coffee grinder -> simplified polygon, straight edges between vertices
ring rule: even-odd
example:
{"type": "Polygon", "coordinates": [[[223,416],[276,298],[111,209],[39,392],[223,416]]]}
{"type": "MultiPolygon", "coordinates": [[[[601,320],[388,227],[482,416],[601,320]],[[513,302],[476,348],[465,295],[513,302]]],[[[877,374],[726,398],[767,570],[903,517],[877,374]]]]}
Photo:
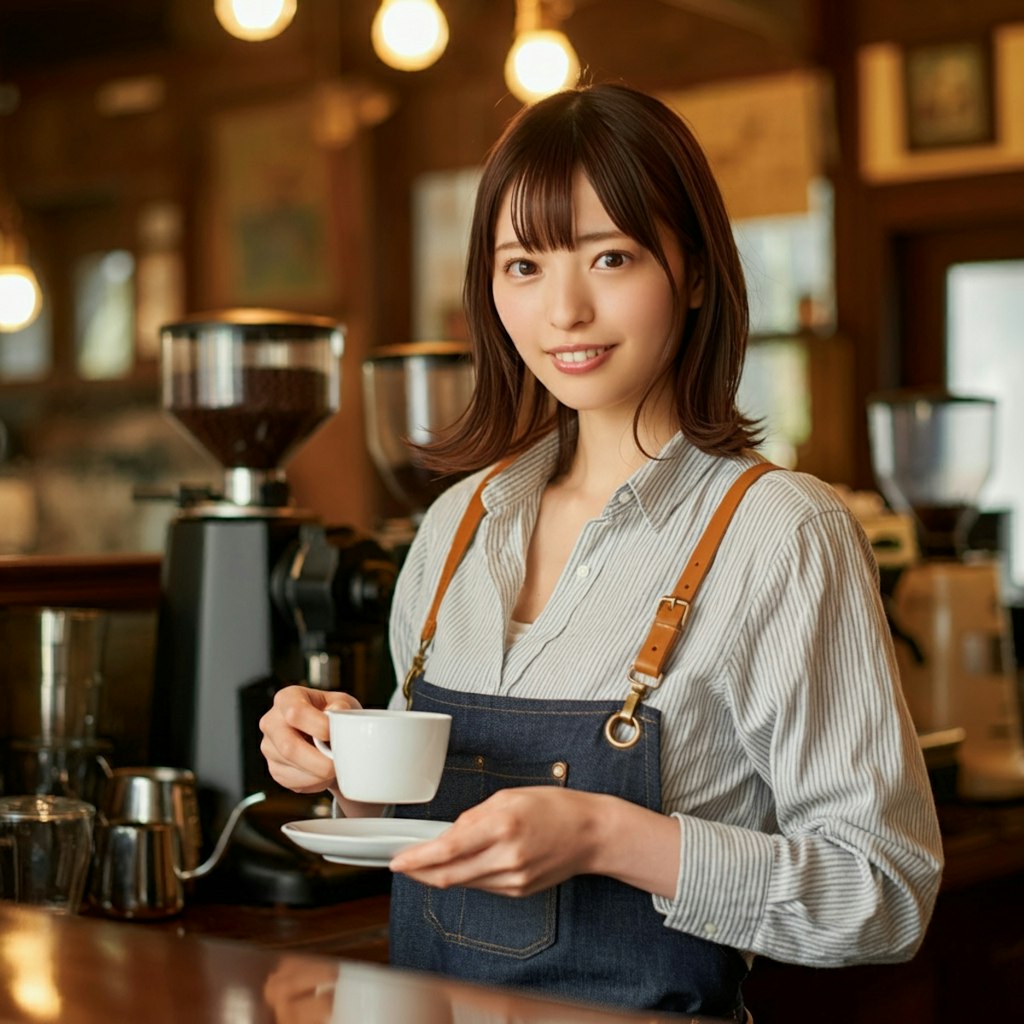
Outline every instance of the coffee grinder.
{"type": "Polygon", "coordinates": [[[965,735],[958,752],[957,792],[964,798],[982,800],[1012,799],[1024,795],[1024,742],[1009,619],[1001,598],[999,563],[988,553],[967,550],[967,533],[977,514],[976,500],[991,470],[996,406],[992,399],[954,396],[944,392],[907,391],[875,396],[867,404],[874,471],[883,494],[896,511],[912,513],[917,526],[921,558],[901,571],[894,587],[891,611],[902,686],[917,729],[922,734],[961,728],[965,735]]]}
{"type": "Polygon", "coordinates": [[[293,506],[282,464],[339,406],[343,329],[332,320],[259,309],[242,309],[197,316],[163,327],[161,333],[162,404],[166,412],[224,466],[223,489],[181,487],[163,561],[149,751],[153,764],[193,770],[197,779],[203,842],[218,835],[234,804],[262,789],[268,801],[248,811],[224,865],[215,871],[218,896],[228,893],[248,902],[311,903],[332,898],[340,868],[303,852],[278,834],[282,822],[330,812],[323,799],[292,795],[271,781],[261,754],[258,722],[280,687],[293,683],[352,692],[365,706],[384,704],[392,686],[385,627],[397,568],[386,551],[372,539],[348,527],[325,527],[312,512],[293,506]]]}
{"type": "Polygon", "coordinates": [[[423,341],[377,347],[362,365],[367,442],[371,458],[391,498],[397,502],[402,514],[384,516],[377,532],[383,542],[398,553],[407,548],[428,505],[457,478],[442,477],[423,466],[410,442],[423,445],[437,439],[438,434],[451,427],[468,407],[474,387],[475,375],[468,343],[453,341],[423,341]]]}

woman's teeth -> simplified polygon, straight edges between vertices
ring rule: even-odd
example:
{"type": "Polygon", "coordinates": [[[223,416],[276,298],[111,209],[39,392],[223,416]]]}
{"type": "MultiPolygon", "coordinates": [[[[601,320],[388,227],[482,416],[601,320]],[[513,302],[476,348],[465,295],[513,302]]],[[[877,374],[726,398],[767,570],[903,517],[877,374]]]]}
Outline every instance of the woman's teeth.
{"type": "Polygon", "coordinates": [[[581,363],[596,357],[606,350],[605,348],[592,348],[588,349],[554,353],[557,361],[565,363],[581,363]]]}

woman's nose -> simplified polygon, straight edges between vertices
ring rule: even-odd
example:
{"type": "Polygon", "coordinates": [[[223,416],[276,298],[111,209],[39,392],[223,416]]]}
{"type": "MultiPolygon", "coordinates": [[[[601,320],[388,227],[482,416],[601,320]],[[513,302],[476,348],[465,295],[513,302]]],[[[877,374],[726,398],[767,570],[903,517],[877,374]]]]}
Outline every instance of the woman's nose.
{"type": "Polygon", "coordinates": [[[594,311],[592,297],[588,288],[578,272],[571,271],[551,275],[548,299],[548,318],[551,326],[561,330],[570,330],[581,324],[589,323],[593,319],[594,311]]]}

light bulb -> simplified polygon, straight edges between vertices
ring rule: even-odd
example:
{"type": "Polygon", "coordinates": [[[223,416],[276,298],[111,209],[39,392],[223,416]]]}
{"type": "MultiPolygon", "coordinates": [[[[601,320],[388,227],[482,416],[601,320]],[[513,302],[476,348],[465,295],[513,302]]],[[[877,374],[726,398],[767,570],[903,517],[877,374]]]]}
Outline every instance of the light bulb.
{"type": "Polygon", "coordinates": [[[225,30],[238,38],[248,41],[262,41],[277,36],[291,23],[296,11],[296,0],[215,0],[214,9],[217,18],[225,30]]]}
{"type": "Polygon", "coordinates": [[[0,265],[0,332],[13,332],[21,330],[33,322],[39,314],[42,304],[42,293],[36,276],[27,265],[10,263],[0,265]]]}
{"type": "Polygon", "coordinates": [[[505,61],[505,80],[511,92],[524,103],[532,103],[546,96],[577,84],[580,68],[578,58],[570,42],[562,32],[553,30],[532,30],[519,33],[505,61]]]}
{"type": "Polygon", "coordinates": [[[375,52],[384,63],[398,70],[411,71],[421,70],[433,64],[446,49],[449,34],[447,20],[435,0],[383,0],[372,23],[371,38],[375,52]]]}

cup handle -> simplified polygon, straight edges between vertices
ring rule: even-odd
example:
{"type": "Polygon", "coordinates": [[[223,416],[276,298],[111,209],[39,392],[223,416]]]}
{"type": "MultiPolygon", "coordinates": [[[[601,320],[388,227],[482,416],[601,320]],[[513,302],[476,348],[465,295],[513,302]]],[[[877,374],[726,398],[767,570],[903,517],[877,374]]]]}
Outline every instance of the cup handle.
{"type": "Polygon", "coordinates": [[[315,737],[311,737],[316,748],[323,754],[329,758],[333,756],[330,744],[315,737]]]}

